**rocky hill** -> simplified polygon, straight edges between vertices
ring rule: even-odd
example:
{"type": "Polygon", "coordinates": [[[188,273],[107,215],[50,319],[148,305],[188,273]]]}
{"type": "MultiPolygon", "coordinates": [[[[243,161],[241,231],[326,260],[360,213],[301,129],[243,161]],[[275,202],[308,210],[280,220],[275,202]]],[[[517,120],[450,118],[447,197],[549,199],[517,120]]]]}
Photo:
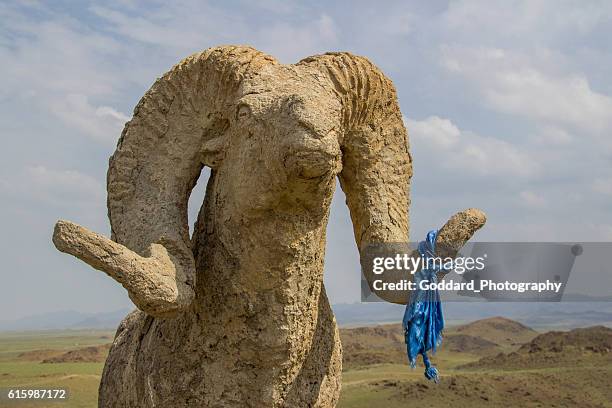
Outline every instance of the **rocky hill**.
{"type": "Polygon", "coordinates": [[[612,329],[602,326],[594,326],[587,328],[575,329],[567,332],[553,331],[538,335],[529,342],[523,345],[516,351],[509,353],[500,353],[494,356],[484,357],[477,361],[460,366],[464,369],[497,368],[512,369],[535,368],[559,366],[569,366],[587,362],[592,365],[604,365],[612,363],[612,329]]]}
{"type": "Polygon", "coordinates": [[[340,333],[343,349],[343,367],[347,368],[374,364],[393,363],[406,363],[406,357],[403,331],[400,324],[393,324],[368,327],[363,327],[348,329],[340,329],[340,333]]]}
{"type": "Polygon", "coordinates": [[[514,346],[521,345],[531,340],[538,335],[536,331],[516,321],[502,317],[494,317],[475,321],[465,325],[456,327],[455,331],[460,334],[467,335],[481,339],[503,346],[514,346]]]}
{"type": "Polygon", "coordinates": [[[110,343],[99,345],[79,348],[67,351],[67,352],[44,359],[41,363],[56,363],[79,362],[104,362],[110,348],[110,343]]]}
{"type": "MultiPolygon", "coordinates": [[[[537,332],[518,322],[500,317],[496,317],[476,321],[465,325],[450,328],[444,332],[443,342],[439,352],[466,353],[482,356],[498,353],[508,346],[518,346],[530,340],[536,336],[537,332]]],[[[343,363],[345,368],[388,363],[402,364],[406,363],[406,355],[403,330],[400,324],[391,324],[367,327],[341,329],[340,333],[343,347],[343,363]]]]}

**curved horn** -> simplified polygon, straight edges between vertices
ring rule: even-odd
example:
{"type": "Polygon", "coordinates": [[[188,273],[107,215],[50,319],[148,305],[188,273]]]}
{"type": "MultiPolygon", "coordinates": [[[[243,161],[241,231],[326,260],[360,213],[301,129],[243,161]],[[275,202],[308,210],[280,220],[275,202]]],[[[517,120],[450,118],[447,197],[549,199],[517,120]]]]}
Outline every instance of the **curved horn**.
{"type": "MultiPolygon", "coordinates": [[[[343,168],[339,176],[341,186],[345,194],[354,228],[355,238],[360,254],[369,244],[392,243],[406,243],[409,239],[410,182],[412,175],[412,164],[407,133],[400,110],[394,85],[375,65],[365,58],[346,53],[328,53],[307,58],[298,63],[314,66],[328,77],[334,91],[342,103],[343,113],[344,135],[341,144],[343,156],[343,168]]],[[[443,243],[447,254],[454,254],[487,219],[480,210],[470,209],[453,216],[438,235],[438,242],[443,243]]],[[[376,291],[386,301],[405,304],[409,296],[408,291],[376,291]]],[[[399,281],[406,278],[405,273],[387,277],[388,281],[399,281]]],[[[373,282],[375,276],[364,276],[369,283],[373,282]]]]}
{"type": "Polygon", "coordinates": [[[342,103],[342,119],[344,130],[341,145],[343,156],[343,169],[339,177],[350,210],[357,245],[360,250],[371,242],[406,242],[409,234],[409,189],[412,172],[412,161],[409,153],[407,134],[397,100],[395,88],[389,79],[367,59],[347,53],[330,53],[303,59],[300,64],[316,65],[331,81],[334,91],[342,103]]]}
{"type": "Polygon", "coordinates": [[[187,201],[204,165],[215,168],[223,157],[223,149],[226,143],[224,136],[229,123],[229,109],[236,97],[242,80],[266,65],[276,63],[274,59],[250,47],[227,46],[209,49],[186,58],[157,80],[136,106],[133,117],[126,125],[110,162],[107,179],[108,211],[112,233],[112,241],[73,224],[59,221],[54,234],[54,242],[59,250],[74,255],[117,280],[127,289],[131,299],[142,310],[153,316],[168,317],[189,306],[194,297],[195,269],[188,228],[187,201]]]}

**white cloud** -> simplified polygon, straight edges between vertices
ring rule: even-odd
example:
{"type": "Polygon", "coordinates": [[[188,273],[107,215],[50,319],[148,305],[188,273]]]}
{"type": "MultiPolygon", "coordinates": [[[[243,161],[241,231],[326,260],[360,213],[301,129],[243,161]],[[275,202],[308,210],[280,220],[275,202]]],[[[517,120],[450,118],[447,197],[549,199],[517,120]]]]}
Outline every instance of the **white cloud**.
{"type": "Polygon", "coordinates": [[[422,121],[409,120],[405,119],[409,132],[410,137],[413,135],[417,138],[423,139],[437,148],[444,149],[449,149],[459,143],[461,132],[450,120],[441,118],[437,116],[431,116],[422,121]]]}
{"type": "Polygon", "coordinates": [[[199,4],[187,1],[182,7],[168,7],[171,5],[141,9],[140,13],[134,14],[104,6],[93,5],[90,10],[99,17],[105,20],[113,31],[125,38],[143,43],[180,51],[188,54],[198,50],[210,40],[210,36],[216,32],[223,33],[231,27],[238,28],[235,23],[228,15],[218,12],[204,3],[199,4]],[[177,23],[182,20],[182,24],[177,23]]]}
{"type": "Polygon", "coordinates": [[[558,127],[552,126],[543,126],[535,137],[534,142],[545,145],[564,146],[569,144],[574,141],[574,137],[568,132],[564,129],[558,127]]]}
{"type": "Polygon", "coordinates": [[[493,7],[488,0],[462,0],[451,2],[443,17],[444,24],[455,32],[462,34],[470,33],[483,35],[483,33],[494,35],[498,39],[502,38],[539,40],[539,39],[552,40],[560,36],[570,33],[577,35],[585,34],[597,26],[609,20],[612,13],[612,9],[609,3],[601,2],[566,2],[554,0],[522,0],[497,4],[493,7]],[[503,29],[499,28],[503,23],[503,29]]]}
{"type": "Polygon", "coordinates": [[[270,25],[262,26],[255,32],[251,40],[257,46],[273,55],[284,63],[294,63],[301,59],[310,55],[322,53],[336,48],[337,42],[337,28],[334,20],[328,14],[321,14],[317,19],[300,24],[293,24],[281,21],[275,23],[270,25]]]}
{"type": "Polygon", "coordinates": [[[595,192],[606,195],[612,195],[612,178],[607,179],[599,178],[595,180],[594,180],[592,184],[592,188],[595,192]]]}
{"type": "Polygon", "coordinates": [[[100,141],[114,144],[118,139],[125,124],[129,119],[128,116],[108,106],[94,106],[89,103],[87,96],[79,94],[69,94],[62,100],[55,102],[50,108],[63,122],[73,127],[87,136],[100,141]]]}
{"type": "MultiPolygon", "coordinates": [[[[157,8],[152,8],[136,16],[118,9],[102,6],[91,6],[91,11],[104,20],[114,31],[131,40],[164,49],[166,53],[175,54],[181,57],[208,47],[224,44],[241,44],[252,45],[273,55],[284,63],[292,63],[312,54],[321,53],[335,48],[338,39],[337,26],[333,18],[328,13],[321,13],[314,17],[303,15],[299,20],[289,19],[276,19],[269,23],[260,24],[240,13],[232,13],[221,7],[195,1],[186,1],[180,8],[174,7],[172,3],[164,4],[157,8]]],[[[300,11],[298,5],[286,4],[277,11],[283,14],[300,11]]],[[[265,3],[260,6],[254,5],[249,6],[269,14],[270,4],[265,3]]]]}
{"type": "Polygon", "coordinates": [[[59,18],[35,23],[31,21],[9,20],[2,34],[17,37],[11,44],[0,44],[0,58],[3,62],[0,70],[7,84],[0,91],[3,95],[10,96],[32,91],[37,97],[44,97],[49,94],[80,93],[91,95],[108,95],[112,93],[116,84],[115,77],[119,63],[109,64],[108,58],[118,56],[123,52],[123,46],[111,37],[89,31],[86,27],[68,19],[64,21],[59,18]]]}
{"type": "MultiPolygon", "coordinates": [[[[540,218],[527,221],[516,219],[510,221],[504,220],[489,220],[485,228],[489,234],[492,234],[498,241],[515,242],[585,242],[608,241],[612,240],[612,225],[599,223],[595,224],[578,219],[575,220],[569,219],[565,222],[559,222],[559,220],[548,220],[540,218]]],[[[544,212],[538,212],[539,216],[544,212]]]]}
{"type": "Polygon", "coordinates": [[[98,203],[104,204],[105,196],[105,189],[100,181],[92,177],[77,171],[71,170],[61,170],[53,169],[40,165],[27,168],[25,174],[25,183],[22,184],[21,189],[40,199],[69,204],[75,200],[98,203]]]}
{"type": "Polygon", "coordinates": [[[0,196],[23,203],[34,204],[39,202],[71,208],[78,206],[89,211],[97,210],[105,205],[105,188],[102,182],[93,177],[76,170],[55,169],[44,165],[36,165],[24,168],[0,180],[0,196]]]}
{"type": "Polygon", "coordinates": [[[525,190],[520,192],[519,195],[521,202],[521,204],[527,207],[532,208],[540,208],[545,207],[546,201],[542,195],[533,191],[529,191],[525,190]]]}
{"type": "Polygon", "coordinates": [[[599,229],[602,235],[603,239],[605,239],[609,241],[612,241],[612,225],[608,225],[604,224],[599,226],[599,229]]]}
{"type": "Polygon", "coordinates": [[[390,15],[386,15],[384,21],[380,21],[376,26],[378,30],[379,28],[384,34],[394,36],[405,36],[413,33],[416,29],[416,16],[405,10],[396,10],[390,15]]]}
{"type": "Polygon", "coordinates": [[[612,98],[594,90],[585,76],[578,73],[565,74],[554,72],[544,72],[543,67],[536,66],[531,56],[507,50],[483,47],[474,48],[470,47],[447,46],[443,48],[443,64],[448,70],[460,75],[472,83],[483,97],[488,106],[503,113],[515,115],[548,123],[572,126],[579,130],[599,134],[610,129],[612,122],[612,98]]]}
{"type": "Polygon", "coordinates": [[[582,227],[588,232],[583,240],[588,242],[593,241],[612,241],[612,224],[609,224],[601,222],[594,223],[588,222],[582,227]]]}
{"type": "Polygon", "coordinates": [[[421,150],[421,154],[436,158],[436,164],[450,170],[460,170],[470,174],[474,174],[484,176],[517,177],[528,177],[538,172],[538,162],[532,158],[528,152],[520,150],[517,146],[496,138],[479,135],[469,131],[461,130],[449,120],[435,116],[431,116],[423,120],[419,121],[407,119],[406,123],[413,148],[421,150]]]}
{"type": "MultiPolygon", "coordinates": [[[[0,31],[0,38],[13,38],[10,42],[0,41],[0,75],[5,81],[0,91],[0,97],[22,105],[30,110],[32,106],[40,111],[53,113],[66,125],[81,134],[99,141],[108,142],[116,140],[127,117],[116,109],[105,104],[93,105],[87,101],[109,99],[134,80],[135,73],[121,68],[129,61],[126,45],[112,36],[93,30],[87,25],[64,15],[55,15],[52,10],[40,4],[36,12],[43,16],[40,20],[27,14],[18,12],[19,7],[12,8],[8,6],[0,11],[7,23],[0,31]]],[[[51,127],[56,123],[49,123],[47,127],[51,127]]]]}

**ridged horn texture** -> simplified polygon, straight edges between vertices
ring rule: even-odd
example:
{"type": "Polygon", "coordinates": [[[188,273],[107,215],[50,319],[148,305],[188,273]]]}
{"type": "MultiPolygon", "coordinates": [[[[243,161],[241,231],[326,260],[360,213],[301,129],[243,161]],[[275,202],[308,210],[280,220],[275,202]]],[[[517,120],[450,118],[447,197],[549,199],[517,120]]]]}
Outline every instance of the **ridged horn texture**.
{"type": "Polygon", "coordinates": [[[412,174],[412,166],[408,143],[407,132],[404,126],[394,85],[378,68],[365,58],[346,53],[329,53],[303,59],[300,64],[314,64],[329,77],[343,106],[342,121],[345,127],[341,145],[343,157],[343,169],[339,176],[342,188],[345,192],[353,223],[356,242],[359,249],[372,242],[406,242],[409,232],[409,187],[412,174]],[[386,178],[381,180],[381,174],[386,178]]]}
{"type": "MultiPolygon", "coordinates": [[[[346,53],[329,53],[302,59],[301,64],[314,64],[328,76],[343,107],[344,138],[341,142],[343,157],[343,169],[339,176],[351,215],[357,245],[361,253],[370,244],[406,243],[409,239],[410,181],[413,173],[407,132],[404,125],[394,85],[378,68],[365,58],[346,53]]],[[[486,221],[486,217],[482,211],[475,209],[468,209],[458,213],[450,219],[440,231],[437,239],[442,255],[454,257],[457,252],[486,221]]],[[[405,305],[410,295],[408,291],[376,291],[378,295],[386,301],[405,305]]],[[[399,281],[406,278],[402,271],[388,273],[387,281],[399,281]]],[[[375,278],[366,267],[366,280],[371,283],[375,278]]]]}
{"type": "Polygon", "coordinates": [[[263,66],[277,63],[274,59],[250,47],[230,46],[209,49],[186,58],[157,80],[136,106],[133,117],[126,125],[110,162],[107,179],[108,201],[108,213],[114,242],[71,223],[60,222],[55,230],[54,241],[58,249],[76,256],[119,281],[128,291],[130,298],[140,309],[153,316],[167,318],[188,307],[194,298],[195,269],[189,234],[187,210],[188,199],[204,165],[214,168],[223,157],[224,147],[223,134],[228,125],[228,111],[243,79],[254,73],[263,66]],[[138,268],[125,260],[137,260],[138,268]],[[154,257],[156,262],[145,262],[154,257]]]}

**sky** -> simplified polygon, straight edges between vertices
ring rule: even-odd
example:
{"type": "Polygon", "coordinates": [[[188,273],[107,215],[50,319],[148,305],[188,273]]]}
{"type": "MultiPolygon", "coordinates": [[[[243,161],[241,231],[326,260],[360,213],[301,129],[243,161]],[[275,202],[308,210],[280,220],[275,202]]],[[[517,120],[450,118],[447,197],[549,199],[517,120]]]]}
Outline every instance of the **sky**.
{"type": "MultiPolygon", "coordinates": [[[[448,217],[463,208],[478,207],[487,213],[489,222],[474,238],[480,241],[612,241],[612,25],[612,2],[600,1],[427,1],[220,1],[44,1],[0,2],[0,200],[1,250],[0,321],[64,309],[98,313],[132,306],[124,289],[109,277],[54,249],[50,239],[56,219],[68,219],[108,235],[105,182],[107,164],[123,127],[137,102],[153,82],[180,59],[208,47],[226,44],[248,44],[274,56],[282,63],[294,63],[309,55],[332,51],[349,51],[369,58],[394,81],[409,135],[414,163],[411,214],[411,239],[422,239],[428,230],[442,226],[448,217]]],[[[338,188],[332,207],[326,255],[325,282],[332,304],[359,301],[359,260],[343,195],[338,188]]],[[[192,223],[203,197],[204,176],[191,196],[189,210],[192,223]]]]}

